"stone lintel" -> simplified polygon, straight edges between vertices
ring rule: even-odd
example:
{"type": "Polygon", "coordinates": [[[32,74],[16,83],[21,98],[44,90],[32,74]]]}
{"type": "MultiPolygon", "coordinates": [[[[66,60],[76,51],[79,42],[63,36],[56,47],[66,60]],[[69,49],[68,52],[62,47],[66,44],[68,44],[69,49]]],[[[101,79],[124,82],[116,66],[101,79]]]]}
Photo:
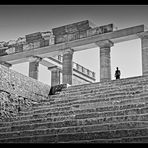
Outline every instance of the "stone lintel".
{"type": "Polygon", "coordinates": [[[60,73],[59,69],[55,68],[54,67],[51,71],[51,86],[59,85],[60,83],[60,73]]]}
{"type": "Polygon", "coordinates": [[[101,40],[103,41],[99,41],[95,43],[101,48],[109,48],[113,46],[114,44],[112,41],[108,40],[101,40]]]}

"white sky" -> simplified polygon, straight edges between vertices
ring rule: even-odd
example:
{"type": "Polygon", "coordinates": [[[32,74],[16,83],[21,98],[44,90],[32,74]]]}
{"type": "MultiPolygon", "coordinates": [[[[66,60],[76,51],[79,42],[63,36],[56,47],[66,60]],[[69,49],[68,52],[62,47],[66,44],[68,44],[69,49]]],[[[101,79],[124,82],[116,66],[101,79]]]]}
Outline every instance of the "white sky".
{"type": "MultiPolygon", "coordinates": [[[[31,6],[0,6],[0,21],[1,19],[0,32],[1,32],[0,41],[7,41],[11,39],[15,39],[21,36],[34,32],[51,30],[52,28],[84,20],[89,19],[98,26],[105,25],[110,23],[114,23],[119,29],[130,27],[143,24],[148,26],[147,13],[148,15],[148,6],[111,6],[87,6],[80,5],[72,6],[53,6],[55,5],[47,6],[31,6]]],[[[117,66],[121,71],[121,78],[131,77],[138,76],[142,74],[141,48],[141,43],[140,39],[135,39],[137,40],[132,40],[116,44],[111,48],[111,67],[112,79],[114,79],[114,73],[117,66]]],[[[91,70],[95,72],[97,81],[99,81],[99,61],[100,63],[99,54],[99,47],[79,52],[74,52],[74,61],[91,70]]],[[[39,81],[43,82],[50,85],[50,73],[45,66],[39,65],[39,81]]],[[[23,63],[21,64],[13,65],[11,69],[13,69],[23,74],[28,75],[28,69],[29,71],[28,63],[23,63]]]]}

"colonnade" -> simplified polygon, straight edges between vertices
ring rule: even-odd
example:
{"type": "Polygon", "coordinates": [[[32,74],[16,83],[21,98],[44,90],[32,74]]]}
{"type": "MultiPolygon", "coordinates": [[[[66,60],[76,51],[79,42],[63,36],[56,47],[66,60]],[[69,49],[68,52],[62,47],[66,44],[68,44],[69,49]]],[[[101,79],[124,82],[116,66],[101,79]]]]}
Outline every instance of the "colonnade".
{"type": "MultiPolygon", "coordinates": [[[[111,48],[115,44],[109,40],[104,40],[96,42],[96,44],[100,49],[100,82],[108,81],[111,80],[111,58],[110,54],[111,48]]],[[[65,84],[72,84],[73,66],[73,58],[74,50],[70,48],[68,48],[63,50],[62,75],[62,83],[65,84]]],[[[142,60],[142,75],[148,75],[148,33],[143,34],[138,37],[141,39],[142,60]]],[[[39,58],[34,58],[34,60],[29,63],[29,77],[31,77],[35,79],[38,79],[38,72],[39,62],[43,59],[39,58]]],[[[56,67],[52,68],[54,69],[50,69],[51,71],[51,84],[52,86],[60,84],[60,72],[58,68],[56,67]]],[[[0,63],[8,67],[11,67],[11,64],[4,63],[0,63]]]]}

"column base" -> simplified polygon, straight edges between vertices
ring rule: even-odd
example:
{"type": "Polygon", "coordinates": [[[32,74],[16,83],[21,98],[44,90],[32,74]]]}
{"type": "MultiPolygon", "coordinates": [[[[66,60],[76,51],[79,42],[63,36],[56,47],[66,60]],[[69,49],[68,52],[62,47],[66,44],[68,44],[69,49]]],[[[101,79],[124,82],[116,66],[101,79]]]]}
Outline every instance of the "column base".
{"type": "Polygon", "coordinates": [[[104,82],[111,81],[111,79],[107,78],[103,78],[99,80],[101,81],[99,82],[104,82]]]}

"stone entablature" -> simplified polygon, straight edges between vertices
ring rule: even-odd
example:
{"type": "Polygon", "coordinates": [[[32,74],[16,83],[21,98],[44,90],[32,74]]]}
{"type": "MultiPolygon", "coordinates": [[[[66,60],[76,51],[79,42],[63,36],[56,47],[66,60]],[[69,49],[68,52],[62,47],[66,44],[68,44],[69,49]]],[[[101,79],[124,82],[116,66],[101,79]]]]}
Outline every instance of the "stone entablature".
{"type": "Polygon", "coordinates": [[[1,56],[18,53],[19,52],[21,52],[38,48],[49,46],[56,44],[62,43],[70,41],[88,37],[100,34],[111,32],[113,31],[113,24],[110,24],[92,28],[90,24],[90,21],[86,20],[86,21],[79,22],[77,23],[73,23],[75,24],[74,26],[68,25],[66,25],[69,30],[73,29],[74,27],[77,28],[76,30],[72,30],[74,31],[67,34],[65,31],[64,34],[60,34],[61,30],[61,27],[57,28],[53,29],[50,31],[42,32],[38,32],[26,35],[24,36],[26,37],[19,37],[19,38],[15,40],[11,40],[7,42],[4,41],[0,42],[0,56],[1,56]],[[55,31],[53,30],[58,30],[58,34],[53,32],[55,31]],[[75,27],[78,26],[80,27],[75,27]],[[78,32],[77,29],[79,30],[78,32]]]}

